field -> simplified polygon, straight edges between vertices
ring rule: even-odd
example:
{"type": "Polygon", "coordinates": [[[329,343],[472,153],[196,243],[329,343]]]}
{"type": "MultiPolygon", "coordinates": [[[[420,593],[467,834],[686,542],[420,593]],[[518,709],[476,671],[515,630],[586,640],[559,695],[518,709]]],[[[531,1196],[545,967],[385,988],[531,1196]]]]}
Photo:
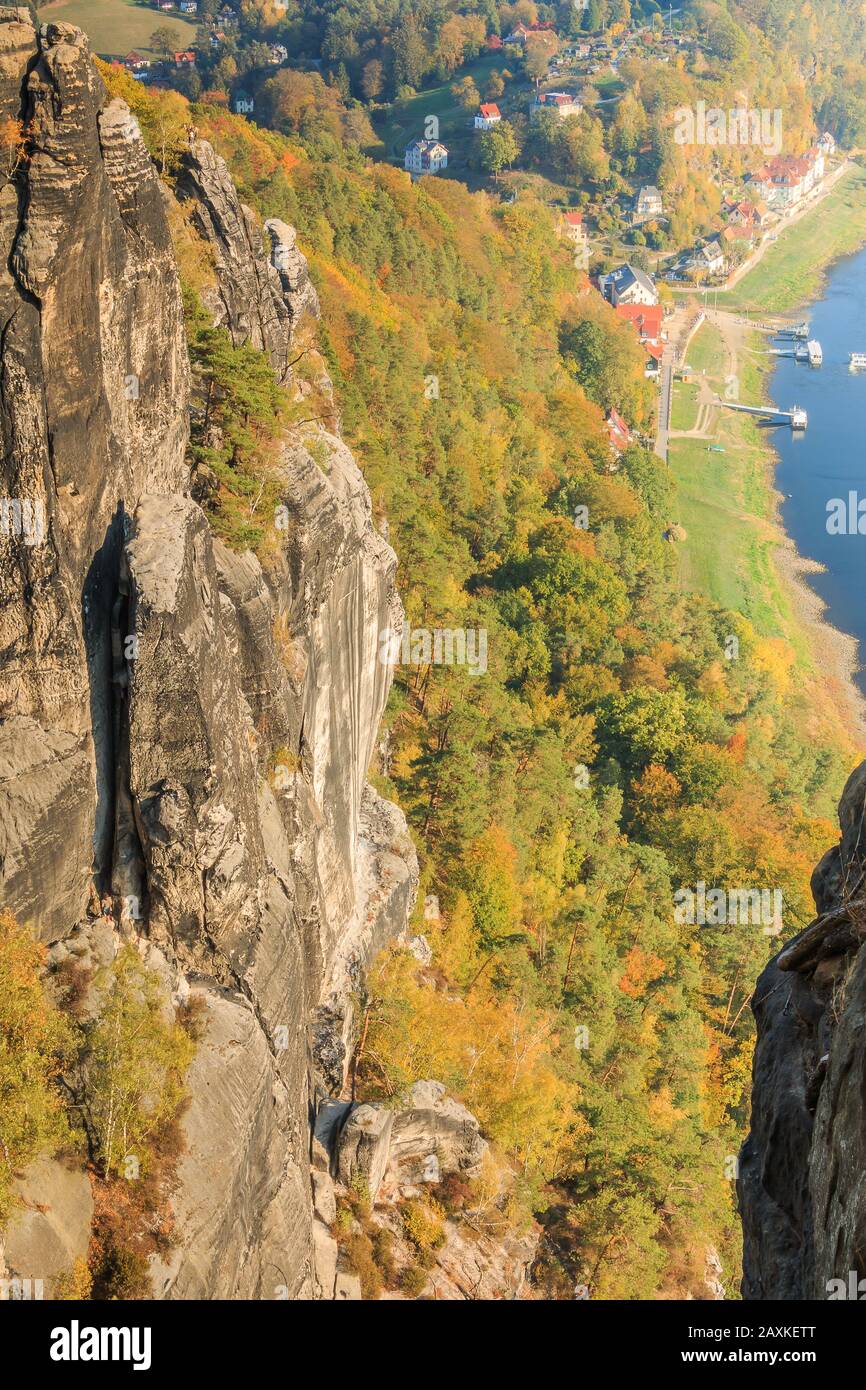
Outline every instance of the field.
{"type": "MultiPolygon", "coordinates": [[[[402,164],[406,144],[414,138],[423,136],[428,117],[435,116],[439,123],[439,138],[449,147],[449,163],[462,166],[474,134],[472,127],[475,110],[467,111],[456,102],[451,91],[452,85],[466,76],[472,76],[484,100],[484,89],[493,70],[507,68],[507,61],[502,54],[483,54],[475,63],[462,68],[447,81],[434,88],[427,89],[410,98],[393,102],[374,116],[374,126],[383,146],[381,153],[384,158],[402,164]]],[[[525,110],[529,89],[525,83],[508,82],[505,97],[497,100],[504,117],[508,115],[511,103],[519,98],[525,110]]]]}
{"type": "Polygon", "coordinates": [[[778,242],[770,246],[760,261],[724,299],[724,308],[735,310],[761,310],[772,313],[786,312],[815,297],[822,283],[825,265],[858,249],[866,238],[866,170],[856,164],[820,204],[789,229],[781,233],[778,242]],[[816,257],[816,240],[820,247],[820,258],[816,257]]]}
{"type": "Polygon", "coordinates": [[[149,38],[156,28],[167,26],[178,34],[178,50],[194,44],[197,26],[178,13],[158,11],[155,7],[130,0],[51,0],[48,4],[42,5],[38,12],[41,21],[70,23],[78,26],[87,34],[94,52],[107,56],[123,56],[132,49],[149,53],[149,38]]]}
{"type": "MultiPolygon", "coordinates": [[[[688,536],[678,546],[683,587],[704,592],[721,604],[745,615],[763,636],[786,636],[803,662],[810,665],[805,641],[772,558],[781,534],[774,520],[771,437],[748,416],[718,411],[712,439],[671,439],[669,459],[679,487],[678,518],[688,536]],[[724,454],[709,450],[709,444],[722,446],[724,454]]],[[[689,349],[689,364],[697,371],[706,371],[714,390],[723,395],[727,360],[718,330],[711,324],[702,326],[689,349]]],[[[746,402],[763,400],[761,373],[756,364],[747,360],[740,368],[741,395],[746,402]]]]}
{"type": "Polygon", "coordinates": [[[697,415],[697,400],[698,388],[694,383],[678,381],[673,386],[671,417],[671,428],[675,430],[692,430],[695,426],[697,415]]]}

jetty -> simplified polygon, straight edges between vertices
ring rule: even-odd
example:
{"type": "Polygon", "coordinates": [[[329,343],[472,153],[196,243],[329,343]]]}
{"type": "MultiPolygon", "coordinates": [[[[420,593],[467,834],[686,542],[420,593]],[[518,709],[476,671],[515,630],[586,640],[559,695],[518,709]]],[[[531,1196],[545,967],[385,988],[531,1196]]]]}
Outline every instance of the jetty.
{"type": "Polygon", "coordinates": [[[778,328],[774,331],[774,336],[781,338],[800,340],[804,341],[808,340],[809,328],[808,322],[804,322],[798,325],[778,328]]]}
{"type": "Polygon", "coordinates": [[[789,411],[782,411],[770,406],[746,406],[723,400],[717,396],[717,404],[725,408],[759,417],[772,423],[787,424],[794,430],[803,430],[807,429],[808,419],[807,412],[795,404],[789,411]]]}
{"type": "Polygon", "coordinates": [[[768,350],[770,355],[792,359],[801,362],[808,362],[809,366],[817,367],[823,364],[823,353],[820,341],[811,338],[804,344],[798,341],[786,347],[771,348],[768,350]]]}

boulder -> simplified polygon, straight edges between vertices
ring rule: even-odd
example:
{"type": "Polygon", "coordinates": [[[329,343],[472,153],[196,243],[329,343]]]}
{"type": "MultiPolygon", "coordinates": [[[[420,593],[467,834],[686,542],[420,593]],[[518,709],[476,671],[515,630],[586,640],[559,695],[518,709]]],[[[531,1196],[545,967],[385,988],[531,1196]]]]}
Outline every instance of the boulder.
{"type": "Polygon", "coordinates": [[[391,1134],[395,1112],[377,1104],[361,1104],[354,1108],[346,1121],[339,1138],[338,1155],[338,1177],[345,1186],[351,1186],[361,1178],[366,1180],[371,1202],[375,1200],[389,1160],[391,1134]]]}

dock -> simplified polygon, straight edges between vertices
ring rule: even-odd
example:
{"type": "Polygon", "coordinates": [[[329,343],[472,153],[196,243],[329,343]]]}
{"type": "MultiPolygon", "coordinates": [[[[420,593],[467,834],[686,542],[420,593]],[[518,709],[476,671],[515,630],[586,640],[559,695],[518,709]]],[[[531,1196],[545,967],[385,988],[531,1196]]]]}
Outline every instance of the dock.
{"type": "Polygon", "coordinates": [[[823,359],[823,353],[820,341],[811,338],[804,344],[798,341],[789,346],[769,349],[769,354],[795,360],[799,362],[807,362],[810,366],[817,367],[822,365],[823,359]]]}
{"type": "Polygon", "coordinates": [[[799,325],[774,329],[774,336],[785,339],[793,339],[805,341],[808,339],[809,330],[809,326],[808,322],[804,322],[799,325]]]}
{"type": "Polygon", "coordinates": [[[740,405],[717,398],[717,404],[722,407],[743,413],[747,413],[775,423],[788,424],[793,430],[803,430],[807,429],[808,419],[807,412],[796,404],[788,411],[780,411],[773,407],[765,406],[760,407],[740,405]]]}

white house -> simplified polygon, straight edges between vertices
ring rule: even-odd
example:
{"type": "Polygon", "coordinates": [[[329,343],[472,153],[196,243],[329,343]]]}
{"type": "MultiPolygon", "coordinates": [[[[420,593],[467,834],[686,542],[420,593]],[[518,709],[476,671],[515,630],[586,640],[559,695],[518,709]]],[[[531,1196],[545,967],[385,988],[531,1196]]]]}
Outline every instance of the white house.
{"type": "Polygon", "coordinates": [[[801,156],[778,156],[750,175],[750,181],[758,197],[762,198],[770,208],[777,211],[795,206],[823,180],[825,168],[825,152],[819,147],[801,156]]]}
{"type": "Polygon", "coordinates": [[[604,296],[615,307],[620,304],[633,304],[656,305],[659,301],[652,278],[637,267],[626,263],[613,271],[599,277],[599,288],[604,296]]]}
{"type": "Polygon", "coordinates": [[[817,141],[817,149],[821,151],[826,157],[831,157],[836,151],[836,140],[830,132],[824,132],[817,141]]]}
{"type": "Polygon", "coordinates": [[[634,221],[652,220],[650,219],[661,216],[663,212],[663,202],[661,194],[655,186],[650,185],[641,187],[635,201],[634,210],[634,221]]]}
{"type": "Polygon", "coordinates": [[[448,166],[448,150],[441,142],[420,138],[412,141],[406,148],[404,166],[414,177],[428,174],[435,174],[448,166]]]}
{"type": "Polygon", "coordinates": [[[240,114],[252,114],[254,110],[254,99],[250,94],[243,90],[239,90],[235,94],[232,100],[232,107],[235,113],[240,114]]]}
{"type": "Polygon", "coordinates": [[[719,240],[714,238],[707,242],[702,246],[696,249],[691,263],[698,269],[705,270],[710,274],[715,275],[723,272],[726,265],[726,259],[719,240]]]}
{"type": "Polygon", "coordinates": [[[501,113],[496,103],[488,103],[480,105],[479,110],[474,119],[474,129],[489,130],[501,120],[501,113]]]}
{"type": "Polygon", "coordinates": [[[571,94],[560,92],[539,92],[532,99],[529,110],[531,120],[536,120],[543,111],[552,111],[561,119],[580,114],[583,108],[580,102],[571,94]]]}
{"type": "Polygon", "coordinates": [[[578,248],[584,246],[588,243],[588,238],[582,212],[575,210],[568,210],[563,215],[562,229],[564,236],[578,248]]]}
{"type": "Polygon", "coordinates": [[[279,44],[273,44],[270,49],[270,63],[273,65],[280,65],[288,61],[288,51],[285,45],[279,44]]]}

